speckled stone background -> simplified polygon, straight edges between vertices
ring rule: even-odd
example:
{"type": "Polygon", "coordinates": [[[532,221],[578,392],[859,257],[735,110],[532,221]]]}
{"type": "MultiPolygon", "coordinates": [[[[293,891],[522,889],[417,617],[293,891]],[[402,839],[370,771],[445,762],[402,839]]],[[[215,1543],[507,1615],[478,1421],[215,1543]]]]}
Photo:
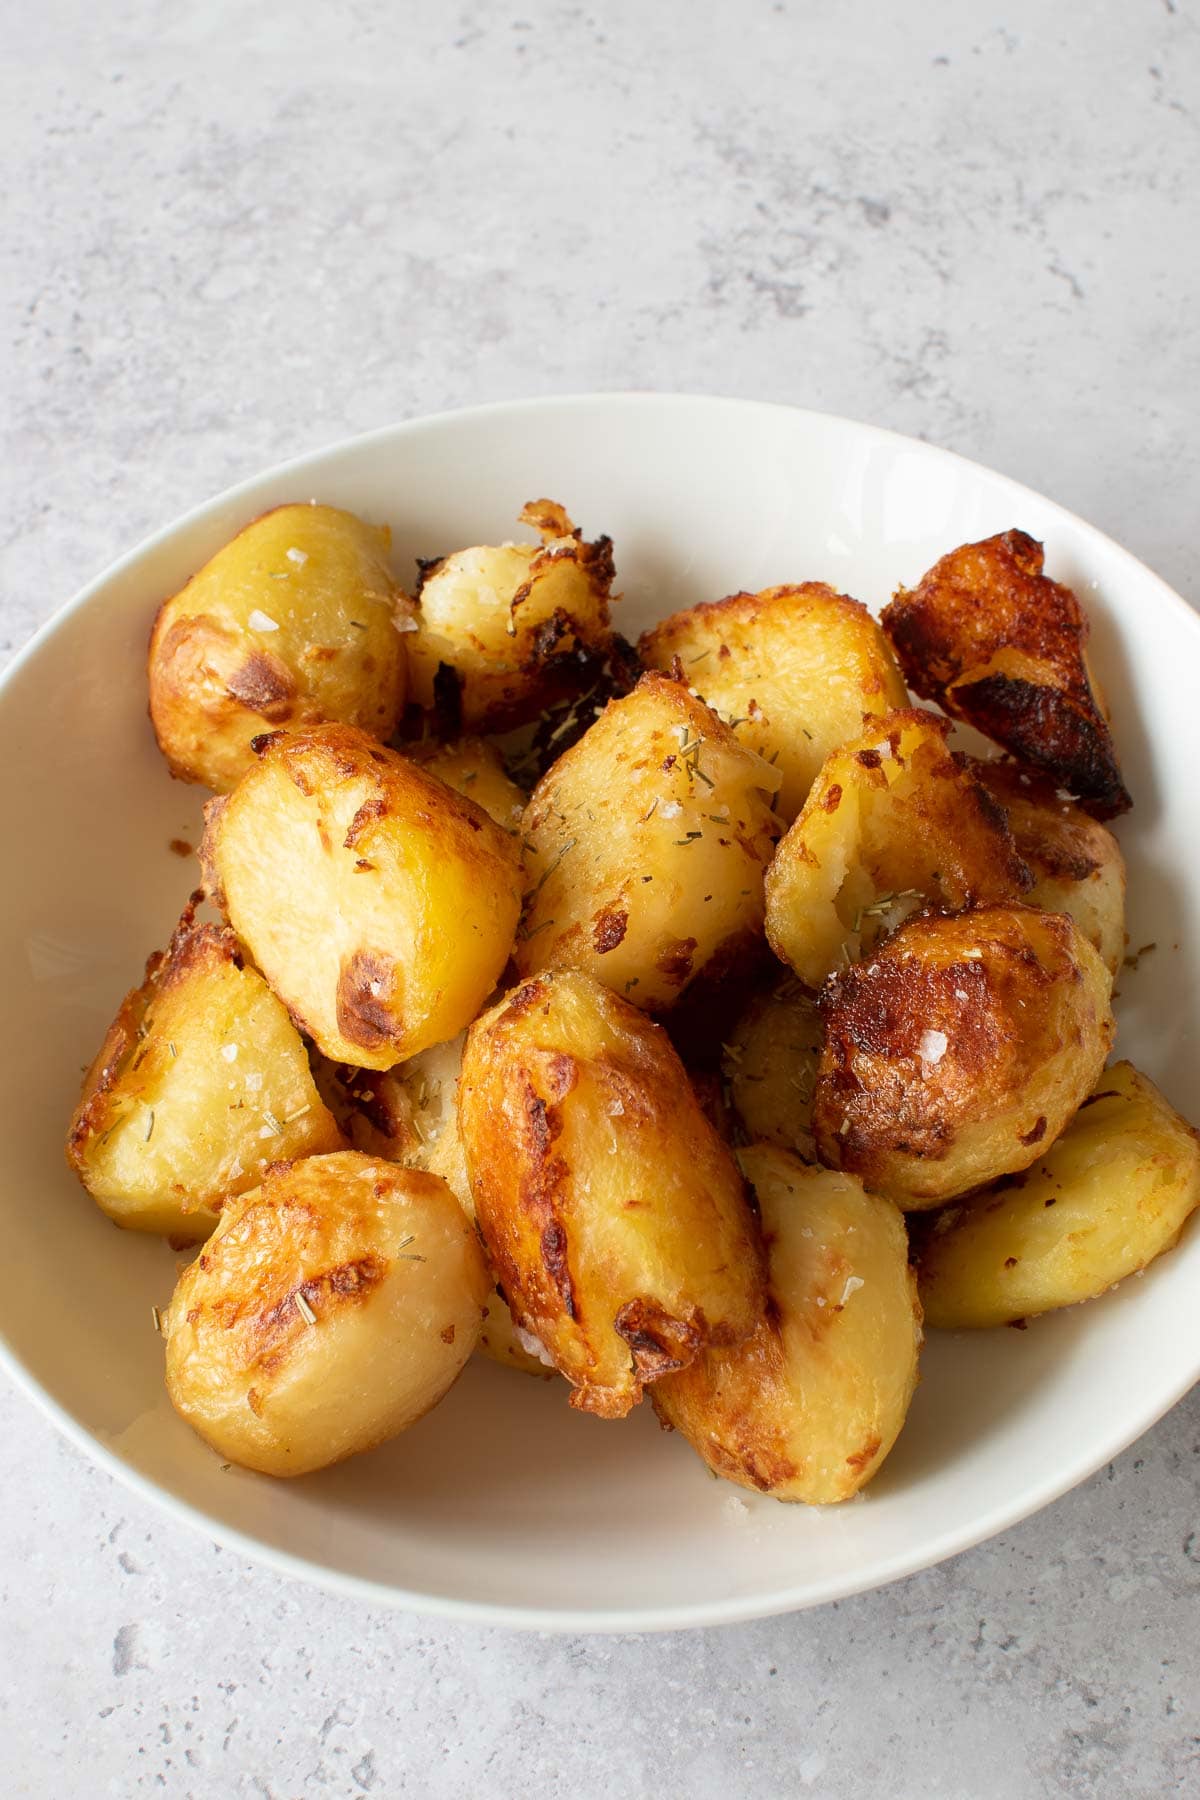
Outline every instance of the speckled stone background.
{"type": "MultiPolygon", "coordinates": [[[[1193,0],[788,0],[501,6],[208,0],[207,5],[8,1],[3,10],[3,528],[0,645],[7,652],[115,553],[228,483],[286,455],[422,411],[523,394],[634,386],[708,390],[795,401],[928,436],[1044,489],[1122,540],[1193,600],[1200,596],[1197,514],[1200,36],[1193,0]]],[[[219,1552],[90,1468],[19,1396],[1,1392],[0,1793],[68,1800],[159,1792],[181,1796],[764,1796],[1143,1797],[1200,1793],[1200,1399],[1196,1394],[1092,1482],[1002,1539],[894,1588],[807,1615],[680,1637],[572,1641],[448,1627],[323,1596],[219,1552]]]]}

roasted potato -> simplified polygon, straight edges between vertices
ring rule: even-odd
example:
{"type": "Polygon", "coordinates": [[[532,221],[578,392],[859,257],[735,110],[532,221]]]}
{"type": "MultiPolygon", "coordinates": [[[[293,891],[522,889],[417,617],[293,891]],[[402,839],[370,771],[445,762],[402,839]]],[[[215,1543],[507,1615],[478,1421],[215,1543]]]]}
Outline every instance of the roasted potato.
{"type": "Polygon", "coordinates": [[[725,1047],[724,1070],[733,1107],[748,1139],[789,1149],[809,1162],[817,1161],[812,1129],[812,1111],[823,1033],[818,1005],[792,977],[785,976],[772,990],[753,997],[725,1047]]]}
{"type": "Polygon", "coordinates": [[[506,731],[535,717],[544,707],[577,685],[578,651],[604,651],[610,634],[609,601],[614,572],[610,539],[587,543],[558,504],[546,500],[528,502],[519,519],[539,532],[541,545],[511,543],[493,547],[474,547],[422,564],[418,595],[418,628],[408,645],[412,701],[429,714],[442,706],[435,686],[440,666],[448,669],[457,692],[456,710],[463,731],[506,731]]]}
{"type": "Polygon", "coordinates": [[[1007,1323],[1095,1298],[1175,1245],[1188,1216],[1200,1205],[1200,1135],[1177,1114],[1154,1085],[1125,1061],[1102,1073],[1096,1088],[1060,1137],[1034,1167],[935,1217],[920,1260],[920,1288],[930,1325],[949,1328],[980,1327],[1007,1323]]]}
{"type": "Polygon", "coordinates": [[[824,762],[803,809],[782,840],[766,879],[766,931],[774,952],[808,985],[815,989],[833,969],[864,956],[911,911],[929,902],[953,911],[975,904],[1019,899],[1033,879],[1016,852],[1003,812],[945,746],[949,722],[923,710],[904,710],[871,724],[865,734],[834,751],[824,762]]]}
{"type": "Polygon", "coordinates": [[[196,1243],[212,1232],[221,1200],[255,1186],[274,1160],[339,1149],[342,1137],[313,1084],[303,1044],[285,1009],[256,970],[246,964],[233,933],[213,925],[195,923],[189,909],[166,950],[149,958],[144,983],[127,995],[85,1080],[68,1138],[67,1159],[103,1210],[119,1225],[196,1243]]]}
{"type": "Polygon", "coordinates": [[[1043,545],[1022,531],[1011,530],[978,543],[962,546],[940,559],[912,591],[900,588],[881,616],[911,689],[968,723],[1078,797],[1087,811],[1102,820],[1127,810],[1131,803],[1121,776],[1104,702],[1088,666],[1088,621],[1073,591],[1045,577],[1043,545]]]}
{"type": "Polygon", "coordinates": [[[644,633],[638,647],[646,665],[670,671],[678,660],[688,684],[729,723],[742,743],[778,767],[782,778],[775,807],[786,823],[797,815],[825,758],[848,739],[860,736],[867,715],[885,715],[908,704],[908,694],[888,642],[865,606],[820,582],[737,594],[676,613],[644,633]]]}
{"type": "Polygon", "coordinates": [[[714,978],[759,941],[763,918],[763,875],[778,827],[769,802],[778,774],[740,744],[715,714],[678,682],[655,672],[644,676],[630,695],[610,703],[582,739],[554,764],[532,795],[524,820],[527,902],[514,957],[521,974],[566,967],[583,969],[647,1010],[665,1010],[702,971],[714,978]]]}
{"type": "MultiPolygon", "coordinates": [[[[460,1032],[454,1039],[436,1045],[389,1070],[379,1071],[336,1064],[318,1056],[313,1060],[317,1083],[350,1146],[367,1154],[426,1168],[443,1133],[454,1120],[464,1035],[460,1032]]],[[[440,1166],[435,1172],[444,1175],[460,1199],[455,1183],[440,1166]]]]}
{"type": "Polygon", "coordinates": [[[392,580],[386,559],[390,534],[343,511],[312,505],[288,505],[270,511],[245,528],[159,610],[151,635],[148,664],[151,717],[160,746],[175,776],[227,793],[254,762],[251,739],[266,730],[332,720],[354,725],[382,740],[392,733],[404,702],[407,681],[403,632],[411,627],[411,610],[392,580]]]}
{"type": "Polygon", "coordinates": [[[830,979],[820,996],[825,1033],[813,1109],[813,1129],[822,1161],[857,1174],[870,1189],[887,1195],[909,1210],[925,1209],[1036,1162],[1090,1092],[1108,1054],[1114,1030],[1110,1006],[1111,980],[1098,954],[1067,915],[994,905],[953,917],[921,915],[909,920],[871,959],[830,979]]]}
{"type": "Polygon", "coordinates": [[[479,1226],[494,1269],[519,1327],[539,1342],[573,1386],[572,1404],[607,1418],[622,1417],[641,1399],[644,1384],[687,1364],[708,1344],[736,1343],[753,1331],[763,1304],[761,1245],[733,1158],[703,1115],[664,1031],[582,971],[564,971],[528,979],[469,1029],[463,1066],[459,1120],[479,1226]]]}
{"type": "Polygon", "coordinates": [[[687,1368],[657,1381],[651,1395],[661,1420],[682,1433],[716,1474],[781,1499],[815,1505],[847,1500],[872,1478],[900,1433],[916,1383],[922,1324],[903,1220],[891,1201],[866,1193],[854,1177],[807,1166],[777,1146],[753,1145],[738,1154],[758,1199],[768,1258],[768,1302],[754,1336],[734,1348],[708,1348],[687,1368]]]}
{"type": "Polygon", "coordinates": [[[220,1455],[245,1467],[276,1476],[300,1476],[391,1439],[427,1412],[451,1386],[476,1344],[490,1284],[474,1232],[444,1182],[352,1151],[273,1166],[260,1186],[226,1209],[204,1251],[183,1273],[164,1317],[168,1392],[177,1411],[220,1455]]]}
{"type": "Polygon", "coordinates": [[[329,725],[272,737],[233,795],[209,805],[202,854],[211,887],[268,980],[324,1056],[363,1068],[384,1069],[456,1034],[476,1015],[507,962],[520,910],[519,852],[514,841],[479,808],[412,763],[350,727],[329,725]]]}
{"type": "Polygon", "coordinates": [[[484,810],[499,825],[511,833],[519,832],[527,796],[507,775],[503,759],[495,746],[480,738],[462,738],[443,745],[433,740],[404,747],[404,753],[456,792],[465,795],[484,810]]]}

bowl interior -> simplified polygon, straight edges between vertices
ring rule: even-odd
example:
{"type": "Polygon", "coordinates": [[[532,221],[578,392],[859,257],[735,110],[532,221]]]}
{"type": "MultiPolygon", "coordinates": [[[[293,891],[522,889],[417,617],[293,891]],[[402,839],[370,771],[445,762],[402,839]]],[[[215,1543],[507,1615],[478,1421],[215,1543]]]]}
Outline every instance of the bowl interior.
{"type": "Polygon", "coordinates": [[[216,501],[124,560],[46,630],[10,673],[0,697],[0,803],[9,822],[10,877],[0,898],[0,960],[8,1026],[0,1043],[0,1084],[9,1096],[0,1206],[7,1257],[0,1326],[13,1370],[94,1453],[229,1540],[296,1570],[425,1608],[541,1625],[643,1627],[749,1616],[840,1596],[928,1564],[1025,1515],[1090,1472],[1153,1421],[1200,1373],[1200,1233],[1102,1302],[1013,1331],[929,1336],[919,1393],[899,1444],[861,1504],[822,1510],[783,1507],[712,1480],[682,1441],[660,1434],[647,1406],[620,1427],[572,1413],[561,1390],[475,1361],[443,1405],[395,1444],[322,1475],[280,1485],[222,1466],[170,1411],[151,1311],[169,1297],[177,1260],[164,1244],[119,1232],[104,1220],[63,1165],[62,1141],[82,1070],[149,950],[163,943],[196,876],[169,841],[197,842],[202,795],[169,780],[146,719],[144,649],[154,608],[251,516],[278,502],[315,497],[391,524],[401,580],[416,557],[512,536],[521,503],[538,494],[560,498],[587,532],[614,536],[626,634],[679,605],[785,580],[824,579],[877,607],[949,547],[1017,524],[1045,541],[1049,571],[1084,597],[1135,811],[1117,827],[1130,865],[1129,937],[1158,949],[1119,981],[1120,1046],[1190,1118],[1200,1118],[1196,843],[1200,840],[1200,622],[1156,578],[1093,529],[1013,483],[930,447],[839,420],[745,403],[643,395],[498,407],[406,425],[293,464],[216,501]]]}

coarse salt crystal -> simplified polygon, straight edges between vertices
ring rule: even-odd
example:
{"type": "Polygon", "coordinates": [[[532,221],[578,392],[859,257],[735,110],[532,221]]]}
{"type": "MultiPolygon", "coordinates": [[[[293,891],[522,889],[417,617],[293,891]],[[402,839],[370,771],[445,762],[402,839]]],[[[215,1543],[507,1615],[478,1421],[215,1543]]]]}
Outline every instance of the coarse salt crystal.
{"type": "Polygon", "coordinates": [[[682,805],[677,801],[668,799],[660,808],[661,815],[667,819],[673,819],[679,817],[682,811],[682,805]]]}
{"type": "Polygon", "coordinates": [[[289,547],[286,553],[288,560],[300,566],[304,565],[308,559],[308,554],[297,547],[289,547]]]}
{"type": "Polygon", "coordinates": [[[254,630],[262,632],[272,632],[279,629],[278,622],[257,608],[251,611],[248,618],[248,624],[254,630]]]}
{"type": "Polygon", "coordinates": [[[943,1058],[948,1047],[948,1039],[945,1033],[938,1030],[927,1030],[922,1034],[918,1047],[919,1055],[924,1066],[935,1067],[943,1058]]]}
{"type": "Polygon", "coordinates": [[[221,1049],[221,1055],[228,1062],[232,1062],[237,1059],[239,1052],[239,1046],[235,1043],[225,1043],[221,1049]]]}
{"type": "Polygon", "coordinates": [[[555,1367],[554,1361],[539,1338],[534,1334],[524,1329],[514,1321],[514,1332],[520,1346],[528,1354],[534,1357],[547,1367],[555,1367]]]}
{"type": "Polygon", "coordinates": [[[263,1074],[259,1071],[248,1071],[245,1077],[245,1085],[249,1092],[257,1092],[261,1090],[263,1083],[263,1074]]]}
{"type": "Polygon", "coordinates": [[[844,1306],[849,1297],[865,1285],[863,1278],[852,1275],[847,1278],[844,1286],[839,1304],[844,1306]]]}

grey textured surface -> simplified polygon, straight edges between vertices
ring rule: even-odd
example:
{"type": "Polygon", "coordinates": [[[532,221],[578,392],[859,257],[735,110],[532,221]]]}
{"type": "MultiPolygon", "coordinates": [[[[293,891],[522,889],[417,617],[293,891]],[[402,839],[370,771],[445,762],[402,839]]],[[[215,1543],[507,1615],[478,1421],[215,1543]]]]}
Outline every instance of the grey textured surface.
{"type": "MultiPolygon", "coordinates": [[[[516,394],[636,386],[731,392],[809,404],[934,438],[1047,491],[1118,537],[1195,601],[1200,585],[1195,533],[1200,32],[1190,0],[1130,0],[762,3],[477,6],[162,4],[49,0],[28,14],[9,0],[0,117],[8,206],[0,248],[4,373],[0,648],[7,653],[102,563],[186,507],[269,461],[402,416],[516,394]]],[[[61,1799],[160,1791],[175,1795],[741,1795],[1149,1796],[1200,1792],[1198,1395],[1088,1485],[1004,1538],[895,1588],[804,1616],[676,1638],[568,1642],[433,1625],[311,1592],[218,1552],[107,1480],[6,1388],[0,1711],[0,1791],[61,1799]]]]}

